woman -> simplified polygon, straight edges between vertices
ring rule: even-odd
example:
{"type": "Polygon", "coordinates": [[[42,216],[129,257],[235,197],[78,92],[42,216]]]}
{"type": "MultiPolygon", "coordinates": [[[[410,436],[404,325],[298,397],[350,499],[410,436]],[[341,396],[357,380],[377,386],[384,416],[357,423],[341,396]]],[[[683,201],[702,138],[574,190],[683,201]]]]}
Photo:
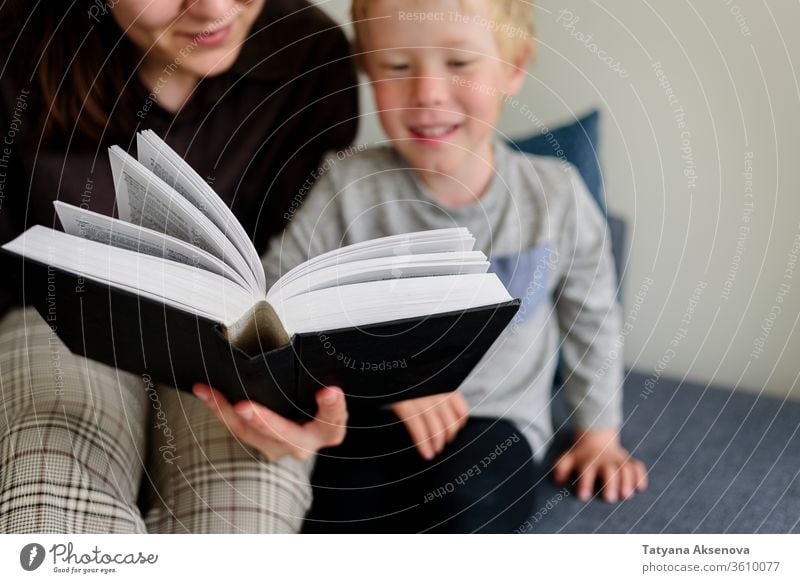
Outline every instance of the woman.
{"type": "MultiPolygon", "coordinates": [[[[346,147],[355,135],[357,108],[355,77],[344,36],[321,12],[302,0],[163,0],[99,0],[73,3],[62,11],[40,3],[31,15],[29,3],[4,4],[2,16],[6,62],[2,66],[0,124],[0,244],[34,224],[54,225],[54,198],[107,214],[114,212],[114,193],[105,149],[113,143],[129,147],[137,130],[152,128],[210,182],[235,213],[262,253],[269,237],[280,231],[307,189],[307,181],[326,150],[346,147]]],[[[347,410],[340,389],[328,387],[318,392],[319,418],[302,427],[263,409],[248,418],[245,402],[235,410],[209,387],[197,384],[194,396],[71,354],[34,310],[21,308],[20,285],[0,288],[0,367],[3,413],[0,417],[0,532],[296,532],[310,503],[309,458],[320,448],[342,440],[347,410]]]]}

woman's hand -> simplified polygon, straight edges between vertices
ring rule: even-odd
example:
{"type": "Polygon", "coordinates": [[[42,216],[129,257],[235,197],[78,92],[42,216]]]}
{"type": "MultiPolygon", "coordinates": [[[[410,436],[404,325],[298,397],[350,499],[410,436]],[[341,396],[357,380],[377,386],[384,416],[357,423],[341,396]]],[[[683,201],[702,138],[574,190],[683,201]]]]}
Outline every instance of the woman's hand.
{"type": "Polygon", "coordinates": [[[288,455],[301,460],[309,459],[320,449],[341,444],[345,435],[348,415],[344,395],[339,387],[326,387],[317,392],[316,397],[318,412],[313,420],[302,425],[289,420],[261,405],[251,401],[243,401],[232,406],[220,392],[205,384],[194,384],[193,392],[237,438],[261,452],[267,459],[274,461],[288,455]]]}
{"type": "Polygon", "coordinates": [[[574,472],[579,476],[575,491],[580,500],[587,500],[592,496],[596,478],[602,478],[602,496],[607,503],[615,503],[621,498],[625,499],[631,497],[637,490],[642,491],[647,488],[647,471],[645,465],[639,460],[632,457],[626,449],[621,446],[616,428],[606,430],[586,430],[576,432],[575,443],[555,462],[553,471],[554,479],[557,484],[563,484],[574,472]]]}
{"type": "Polygon", "coordinates": [[[403,401],[394,404],[390,407],[394,412],[404,423],[421,456],[427,460],[431,460],[444,449],[445,445],[453,440],[458,432],[467,422],[469,408],[462,395],[457,392],[452,392],[403,401]]]}

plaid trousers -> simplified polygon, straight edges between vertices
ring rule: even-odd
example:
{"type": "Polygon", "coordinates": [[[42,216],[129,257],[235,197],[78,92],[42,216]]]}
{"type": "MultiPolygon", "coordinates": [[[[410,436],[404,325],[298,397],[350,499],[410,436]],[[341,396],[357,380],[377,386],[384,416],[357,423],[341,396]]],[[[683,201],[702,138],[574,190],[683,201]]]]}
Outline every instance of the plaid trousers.
{"type": "Polygon", "coordinates": [[[70,353],[35,310],[18,308],[0,320],[0,533],[234,533],[297,532],[312,500],[309,479],[312,463],[287,458],[270,463],[255,450],[237,440],[193,395],[165,386],[154,385],[148,378],[124,372],[70,353]]]}

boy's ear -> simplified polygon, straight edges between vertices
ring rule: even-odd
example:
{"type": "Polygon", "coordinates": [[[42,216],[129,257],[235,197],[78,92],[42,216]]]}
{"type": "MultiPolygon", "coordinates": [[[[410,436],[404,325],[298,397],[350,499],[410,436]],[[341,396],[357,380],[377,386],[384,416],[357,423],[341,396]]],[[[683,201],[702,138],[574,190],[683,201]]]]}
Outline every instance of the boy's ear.
{"type": "Polygon", "coordinates": [[[523,85],[525,77],[527,63],[534,58],[535,50],[533,43],[526,43],[519,49],[510,64],[512,69],[510,73],[506,94],[512,96],[517,94],[523,85]]]}

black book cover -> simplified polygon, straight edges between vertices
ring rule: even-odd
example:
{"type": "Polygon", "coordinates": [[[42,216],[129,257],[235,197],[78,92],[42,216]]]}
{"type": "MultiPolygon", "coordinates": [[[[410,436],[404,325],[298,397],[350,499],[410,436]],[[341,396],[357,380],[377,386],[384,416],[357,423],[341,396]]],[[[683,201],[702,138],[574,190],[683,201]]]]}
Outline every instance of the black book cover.
{"type": "Polygon", "coordinates": [[[33,305],[70,351],[132,373],[149,375],[153,381],[190,391],[194,382],[205,382],[223,392],[232,403],[249,398],[289,418],[300,419],[312,417],[316,410],[314,395],[320,387],[333,384],[343,388],[350,411],[417,397],[456,390],[517,312],[520,300],[484,307],[359,327],[294,335],[288,345],[246,353],[228,342],[221,324],[150,299],[3,251],[4,271],[21,290],[24,303],[33,305]]]}

